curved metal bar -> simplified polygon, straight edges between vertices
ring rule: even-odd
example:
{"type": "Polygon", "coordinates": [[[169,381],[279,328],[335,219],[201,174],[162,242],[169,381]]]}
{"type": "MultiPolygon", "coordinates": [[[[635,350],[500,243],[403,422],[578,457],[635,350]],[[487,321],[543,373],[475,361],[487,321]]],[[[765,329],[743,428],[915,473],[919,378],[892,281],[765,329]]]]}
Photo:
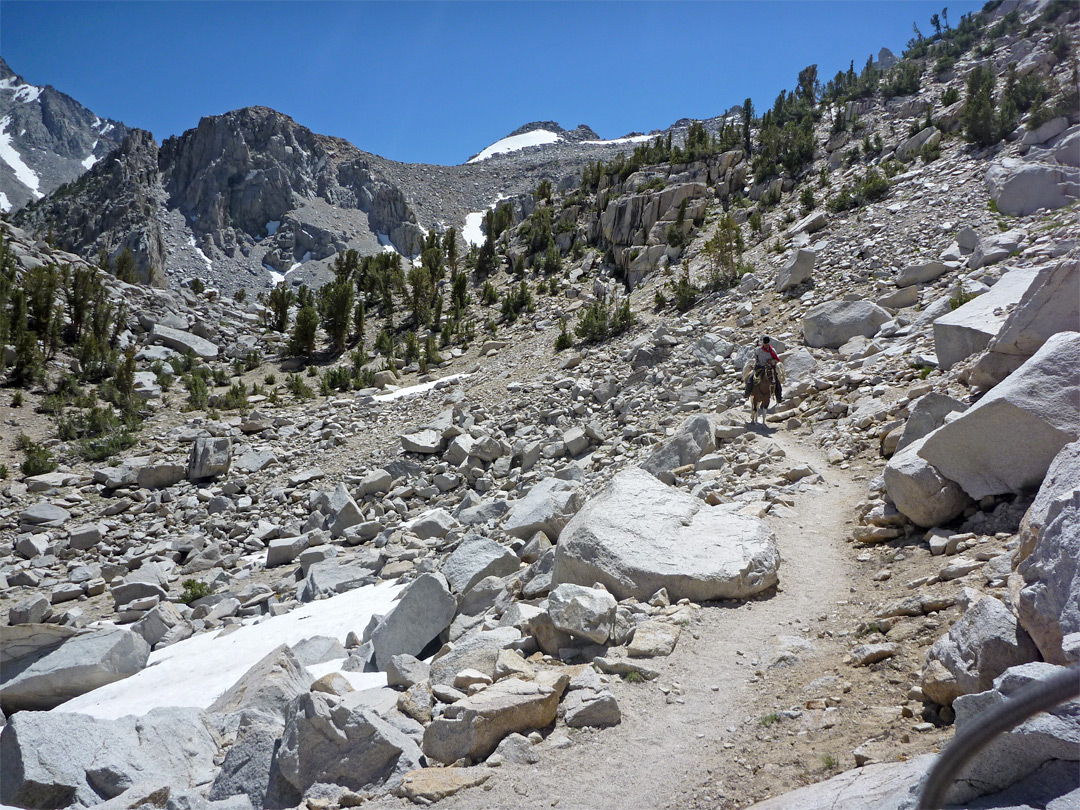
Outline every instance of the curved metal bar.
{"type": "Polygon", "coordinates": [[[970,722],[943,751],[926,779],[918,803],[918,810],[938,810],[943,806],[947,790],[964,766],[996,736],[1012,729],[1029,718],[1068,700],[1080,698],[1080,667],[1072,666],[1047,679],[1030,684],[1012,696],[970,722]]]}

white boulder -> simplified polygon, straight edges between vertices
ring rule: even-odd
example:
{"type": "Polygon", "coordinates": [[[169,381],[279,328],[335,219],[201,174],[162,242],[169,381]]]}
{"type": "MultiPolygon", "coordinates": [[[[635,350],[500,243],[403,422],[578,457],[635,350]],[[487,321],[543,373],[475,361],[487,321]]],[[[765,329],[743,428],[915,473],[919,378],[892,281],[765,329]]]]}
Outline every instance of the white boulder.
{"type": "Polygon", "coordinates": [[[1038,488],[1056,454],[1068,443],[1080,437],[1080,332],[1062,332],[1053,336],[1027,362],[958,417],[926,437],[918,454],[947,478],[958,483],[975,500],[991,494],[1017,493],[1038,488]]]}
{"type": "Polygon", "coordinates": [[[802,327],[805,343],[811,347],[837,349],[854,336],[874,337],[882,325],[891,319],[890,313],[870,301],[832,301],[821,304],[813,308],[804,316],[802,327]]]}
{"type": "Polygon", "coordinates": [[[1025,268],[1008,271],[989,291],[969,301],[935,320],[933,330],[936,355],[940,369],[946,370],[962,360],[984,349],[1003,327],[1010,309],[1020,301],[1036,279],[1035,270],[1025,268]]]}
{"type": "Polygon", "coordinates": [[[927,528],[946,523],[961,514],[971,501],[957,483],[946,478],[919,454],[925,441],[925,437],[909,443],[904,449],[894,453],[886,465],[883,476],[886,492],[898,510],[915,524],[927,528]]]}
{"type": "Polygon", "coordinates": [[[1037,645],[1045,661],[1063,665],[1070,663],[1063,649],[1063,640],[1066,635],[1080,632],[1080,442],[1072,442],[1061,450],[1050,467],[1037,496],[1024,518],[1020,532],[1020,545],[1016,557],[1016,569],[1022,580],[1022,586],[1015,600],[1020,621],[1037,645]]]}
{"type": "Polygon", "coordinates": [[[687,598],[698,601],[726,598],[746,598],[776,584],[779,557],[773,533],[761,520],[712,508],[699,499],[663,484],[644,470],[632,468],[619,473],[604,490],[589,501],[568,524],[556,548],[552,586],[568,583],[591,585],[599,582],[618,599],[631,597],[644,601],[664,587],[672,600],[687,598]]]}
{"type": "Polygon", "coordinates": [[[987,170],[986,185],[991,198],[1001,213],[1011,216],[1027,216],[1040,209],[1058,209],[1076,200],[1080,191],[1080,173],[1066,166],[1035,162],[1026,162],[1013,158],[1005,158],[987,170]]]}
{"type": "Polygon", "coordinates": [[[783,292],[798,286],[811,278],[816,263],[817,255],[813,250],[799,249],[791,257],[783,267],[777,272],[775,287],[778,292],[783,292]]]}
{"type": "Polygon", "coordinates": [[[502,528],[510,535],[524,539],[530,538],[538,531],[543,531],[551,540],[556,540],[568,522],[581,506],[580,483],[556,478],[547,478],[534,485],[524,497],[513,504],[506,517],[502,528]]]}
{"type": "Polygon", "coordinates": [[[1051,335],[1064,331],[1075,330],[1078,324],[1077,303],[1080,299],[1080,262],[1072,259],[1041,267],[1019,302],[1007,317],[1004,324],[969,374],[969,384],[985,390],[995,385],[1015,370],[1038,350],[1051,335]]]}
{"type": "Polygon", "coordinates": [[[605,590],[566,583],[554,588],[549,595],[549,614],[556,629],[598,644],[605,644],[609,637],[614,623],[617,603],[614,597],[605,590]]]}

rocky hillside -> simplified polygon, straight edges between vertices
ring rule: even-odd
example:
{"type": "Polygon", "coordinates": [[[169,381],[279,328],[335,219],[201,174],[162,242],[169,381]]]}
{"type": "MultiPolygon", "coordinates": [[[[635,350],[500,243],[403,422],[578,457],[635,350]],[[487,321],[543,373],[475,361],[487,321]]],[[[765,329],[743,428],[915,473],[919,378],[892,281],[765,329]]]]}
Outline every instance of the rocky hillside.
{"type": "Polygon", "coordinates": [[[76,179],[118,146],[129,131],[121,122],[101,118],[67,95],[49,86],[41,87],[30,84],[13,72],[6,62],[0,57],[0,212],[14,211],[50,193],[60,186],[76,179]]]}
{"type": "MultiPolygon", "coordinates": [[[[402,807],[404,802],[453,808],[911,808],[937,752],[1011,695],[1075,671],[1080,655],[1078,527],[1080,416],[1080,108],[1071,60],[1080,45],[1080,22],[1068,7],[993,5],[927,44],[915,42],[891,72],[843,78],[815,100],[786,96],[754,125],[748,151],[740,130],[687,126],[684,141],[655,139],[583,173],[579,184],[542,183],[498,206],[476,251],[428,233],[416,263],[341,253],[331,282],[310,299],[283,286],[261,302],[191,283],[170,290],[126,283],[6,222],[1,260],[5,337],[10,399],[0,440],[0,622],[4,622],[0,802],[17,807],[118,805],[181,808],[402,807]],[[751,414],[741,376],[762,334],[769,335],[785,369],[782,398],[751,414]],[[1015,117],[980,113],[986,75],[992,111],[1020,101],[1015,117]]],[[[1080,800],[1080,701],[1072,699],[998,737],[955,781],[949,806],[1067,808],[1080,800]]],[[[267,139],[284,157],[242,183],[349,176],[336,141],[267,139]]],[[[201,183],[188,136],[158,148],[160,199],[201,183]]],[[[251,222],[216,196],[207,239],[232,227],[239,255],[251,222]]],[[[284,123],[272,111],[249,111],[244,143],[284,123]]],[[[535,159],[525,148],[501,165],[535,159]]]]}

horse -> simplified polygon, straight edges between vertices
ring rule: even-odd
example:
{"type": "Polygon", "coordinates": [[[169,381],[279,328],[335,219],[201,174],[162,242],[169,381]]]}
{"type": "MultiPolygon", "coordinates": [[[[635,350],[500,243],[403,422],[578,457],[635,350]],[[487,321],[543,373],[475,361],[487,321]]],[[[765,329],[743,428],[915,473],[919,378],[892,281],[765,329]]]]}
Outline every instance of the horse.
{"type": "Polygon", "coordinates": [[[751,425],[755,422],[760,413],[762,427],[765,423],[765,416],[771,401],[772,393],[775,388],[777,371],[775,363],[770,362],[763,370],[754,372],[755,376],[751,392],[751,425]]]}

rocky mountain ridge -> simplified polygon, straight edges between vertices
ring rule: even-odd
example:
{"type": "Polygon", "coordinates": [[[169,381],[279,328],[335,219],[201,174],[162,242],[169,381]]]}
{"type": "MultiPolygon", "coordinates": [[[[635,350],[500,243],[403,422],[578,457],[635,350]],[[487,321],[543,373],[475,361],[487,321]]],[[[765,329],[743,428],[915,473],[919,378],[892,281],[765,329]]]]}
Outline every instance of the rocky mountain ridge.
{"type": "MultiPolygon", "coordinates": [[[[36,233],[52,232],[60,245],[88,257],[104,249],[114,259],[127,248],[133,250],[141,276],[170,284],[195,277],[229,293],[241,287],[265,289],[287,274],[292,282],[317,286],[328,278],[333,255],[352,249],[368,256],[388,248],[413,256],[425,231],[455,228],[461,233],[469,213],[483,213],[499,200],[528,194],[544,178],[564,189],[577,182],[584,167],[632,149],[644,136],[602,141],[587,125],[568,131],[553,122],[535,122],[519,128],[507,138],[543,130],[551,133],[552,142],[498,152],[484,160],[450,167],[400,163],[363,152],[342,139],[317,135],[284,115],[265,108],[249,108],[203,119],[197,127],[158,146],[147,133],[136,134],[114,157],[135,164],[118,172],[113,166],[92,166],[86,174],[19,214],[18,223],[36,233]],[[138,222],[128,222],[125,213],[134,205],[142,212],[138,222]],[[157,174],[146,168],[157,161],[157,174]]],[[[683,137],[690,122],[680,122],[667,131],[683,137]]],[[[712,119],[705,127],[716,128],[720,119],[712,119]]]]}
{"type": "Polygon", "coordinates": [[[74,99],[50,86],[41,87],[30,84],[13,72],[6,62],[0,57],[0,193],[0,212],[16,211],[28,203],[40,199],[65,183],[73,181],[115,149],[126,136],[128,129],[123,123],[95,115],[74,99]]]}

